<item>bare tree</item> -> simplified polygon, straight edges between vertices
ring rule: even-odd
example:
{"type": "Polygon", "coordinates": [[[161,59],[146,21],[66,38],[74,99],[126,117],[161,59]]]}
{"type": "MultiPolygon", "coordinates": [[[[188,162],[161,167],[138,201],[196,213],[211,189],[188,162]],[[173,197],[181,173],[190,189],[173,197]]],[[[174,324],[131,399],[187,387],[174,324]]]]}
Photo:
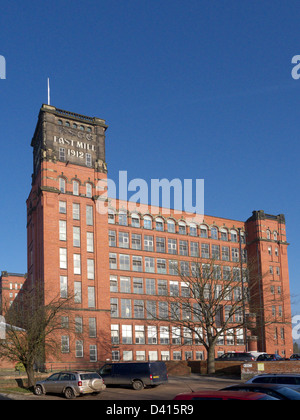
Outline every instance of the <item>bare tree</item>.
{"type": "MultiPolygon", "coordinates": [[[[262,280],[257,274],[255,262],[242,265],[239,263],[233,264],[229,267],[219,265],[221,261],[212,259],[205,262],[201,260],[194,260],[191,265],[191,271],[184,268],[184,264],[177,273],[182,287],[174,288],[170,287],[170,292],[158,304],[158,310],[148,312],[148,318],[158,321],[158,325],[164,326],[169,325],[172,329],[172,337],[178,337],[177,343],[191,344],[193,338],[207,350],[207,373],[215,373],[215,348],[217,344],[224,343],[224,340],[236,337],[240,344],[244,344],[247,351],[247,343],[248,331],[255,331],[259,326],[255,323],[250,322],[251,313],[261,313],[260,301],[258,297],[259,293],[258,282],[262,280]]],[[[265,324],[273,321],[264,319],[265,324]]]]}
{"type": "Polygon", "coordinates": [[[10,307],[4,302],[2,309],[7,324],[5,340],[0,340],[0,358],[23,364],[27,374],[28,380],[28,387],[32,387],[35,383],[34,372],[34,365],[44,360],[45,354],[54,354],[58,351],[59,345],[55,332],[63,328],[62,321],[62,317],[67,316],[70,312],[69,305],[72,298],[62,299],[58,296],[53,298],[48,303],[44,304],[43,293],[38,293],[36,289],[28,290],[25,287],[10,307]]]}

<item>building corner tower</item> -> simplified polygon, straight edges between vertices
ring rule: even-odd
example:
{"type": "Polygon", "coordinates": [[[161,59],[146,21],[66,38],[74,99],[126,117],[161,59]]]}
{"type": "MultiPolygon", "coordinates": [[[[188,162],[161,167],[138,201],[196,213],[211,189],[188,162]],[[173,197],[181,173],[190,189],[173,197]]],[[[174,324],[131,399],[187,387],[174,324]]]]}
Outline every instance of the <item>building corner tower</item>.
{"type": "Polygon", "coordinates": [[[61,110],[49,105],[42,105],[31,145],[33,149],[33,163],[32,188],[27,201],[27,225],[28,279],[29,285],[40,291],[46,304],[55,297],[66,298],[72,297],[73,321],[82,335],[77,337],[66,329],[61,336],[62,362],[72,359],[86,363],[104,360],[110,355],[110,317],[108,253],[108,231],[107,214],[101,214],[96,211],[98,182],[107,180],[107,167],[105,159],[105,134],[107,127],[104,120],[61,110]]]}

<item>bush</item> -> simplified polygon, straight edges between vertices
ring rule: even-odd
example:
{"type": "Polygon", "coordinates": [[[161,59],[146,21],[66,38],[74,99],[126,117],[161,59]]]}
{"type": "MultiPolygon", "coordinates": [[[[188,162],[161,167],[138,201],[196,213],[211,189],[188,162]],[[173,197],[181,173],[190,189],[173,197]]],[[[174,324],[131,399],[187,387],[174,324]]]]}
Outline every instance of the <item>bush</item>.
{"type": "Polygon", "coordinates": [[[25,372],[25,368],[23,364],[20,362],[18,362],[15,366],[15,371],[20,372],[25,372]]]}

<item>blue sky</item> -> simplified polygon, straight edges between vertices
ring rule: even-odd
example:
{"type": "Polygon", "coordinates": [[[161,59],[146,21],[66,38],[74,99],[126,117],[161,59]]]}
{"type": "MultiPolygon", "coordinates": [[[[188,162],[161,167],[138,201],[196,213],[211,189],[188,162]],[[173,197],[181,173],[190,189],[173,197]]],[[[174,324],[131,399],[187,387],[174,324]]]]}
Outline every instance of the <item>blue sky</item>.
{"type": "Polygon", "coordinates": [[[1,127],[1,216],[0,270],[26,272],[26,199],[30,191],[32,167],[32,151],[30,145],[40,106],[47,101],[47,76],[51,83],[51,104],[59,108],[105,119],[109,127],[107,134],[107,159],[110,178],[118,180],[118,170],[127,170],[129,180],[134,178],[205,179],[205,213],[232,219],[246,220],[254,210],[262,209],[271,214],[285,213],[287,223],[291,290],[293,297],[293,314],[300,313],[299,259],[300,243],[299,216],[299,159],[300,81],[291,77],[292,57],[300,53],[300,1],[216,0],[95,0],[81,1],[51,0],[47,2],[16,0],[2,5],[0,27],[0,54],[6,58],[7,78],[0,81],[1,127]]]}

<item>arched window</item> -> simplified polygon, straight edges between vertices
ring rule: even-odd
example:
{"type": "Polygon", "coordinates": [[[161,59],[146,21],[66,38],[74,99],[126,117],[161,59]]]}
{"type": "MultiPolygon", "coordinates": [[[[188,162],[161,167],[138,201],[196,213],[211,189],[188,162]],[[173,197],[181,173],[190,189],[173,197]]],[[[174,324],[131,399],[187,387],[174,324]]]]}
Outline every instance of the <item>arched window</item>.
{"type": "Polygon", "coordinates": [[[79,194],[79,182],[75,180],[73,180],[73,195],[74,195],[78,196],[79,194]]]}
{"type": "Polygon", "coordinates": [[[156,229],[158,231],[164,231],[164,222],[162,218],[158,217],[155,219],[156,229]]]}
{"type": "Polygon", "coordinates": [[[217,241],[218,237],[218,229],[216,227],[212,227],[211,230],[211,237],[212,239],[216,239],[217,241]]]}
{"type": "Polygon", "coordinates": [[[203,238],[207,238],[208,236],[208,229],[206,225],[201,225],[200,228],[200,236],[203,238]]]}
{"type": "Polygon", "coordinates": [[[127,212],[122,210],[120,211],[119,212],[119,225],[127,226],[128,222],[127,221],[127,212]]]}
{"type": "Polygon", "coordinates": [[[182,221],[181,221],[178,223],[179,227],[179,234],[186,234],[186,223],[182,221]]]}
{"type": "Polygon", "coordinates": [[[221,235],[221,240],[226,241],[228,241],[228,233],[227,229],[223,228],[220,229],[221,235]]]}
{"type": "Polygon", "coordinates": [[[115,224],[115,214],[114,210],[110,209],[108,209],[108,223],[113,224],[115,224]]]}
{"type": "Polygon", "coordinates": [[[274,231],[273,234],[273,238],[276,242],[278,238],[278,235],[276,231],[274,231]]]}
{"type": "Polygon", "coordinates": [[[171,219],[168,219],[167,224],[167,229],[169,233],[175,233],[175,221],[171,219]]]}
{"type": "Polygon", "coordinates": [[[189,230],[190,236],[197,236],[197,225],[194,223],[190,223],[189,226],[189,230]]]}
{"type": "Polygon", "coordinates": [[[231,242],[238,242],[238,235],[236,230],[232,229],[230,232],[231,236],[231,242]]]}
{"type": "Polygon", "coordinates": [[[268,229],[266,233],[267,233],[267,239],[271,239],[271,233],[269,229],[268,229]]]}
{"type": "Polygon", "coordinates": [[[92,184],[88,183],[86,185],[86,197],[91,198],[92,198],[92,184]]]}
{"type": "Polygon", "coordinates": [[[146,215],[145,217],[144,215],[144,228],[147,229],[152,229],[152,218],[150,216],[146,215]]]}
{"type": "Polygon", "coordinates": [[[63,178],[59,178],[59,189],[61,193],[65,193],[66,191],[66,180],[63,178]]]}
{"type": "Polygon", "coordinates": [[[139,229],[140,225],[140,218],[138,214],[134,213],[131,216],[131,223],[132,227],[138,227],[139,229]]]}

